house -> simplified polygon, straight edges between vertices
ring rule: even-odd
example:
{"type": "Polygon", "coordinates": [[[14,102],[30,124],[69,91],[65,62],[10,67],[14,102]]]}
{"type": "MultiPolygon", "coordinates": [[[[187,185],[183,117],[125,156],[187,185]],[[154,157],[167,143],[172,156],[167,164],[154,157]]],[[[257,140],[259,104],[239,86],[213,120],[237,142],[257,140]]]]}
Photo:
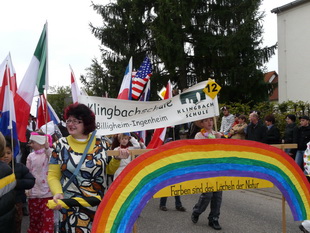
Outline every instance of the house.
{"type": "Polygon", "coordinates": [[[273,102],[277,102],[279,101],[278,86],[278,75],[276,71],[273,71],[265,73],[264,77],[264,81],[270,83],[274,84],[275,86],[275,88],[272,93],[269,97],[269,101],[273,102]]]}
{"type": "Polygon", "coordinates": [[[278,73],[280,78],[279,81],[279,103],[290,100],[295,101],[310,101],[310,26],[310,0],[297,0],[285,5],[273,9],[271,12],[277,14],[278,52],[278,73]]]}

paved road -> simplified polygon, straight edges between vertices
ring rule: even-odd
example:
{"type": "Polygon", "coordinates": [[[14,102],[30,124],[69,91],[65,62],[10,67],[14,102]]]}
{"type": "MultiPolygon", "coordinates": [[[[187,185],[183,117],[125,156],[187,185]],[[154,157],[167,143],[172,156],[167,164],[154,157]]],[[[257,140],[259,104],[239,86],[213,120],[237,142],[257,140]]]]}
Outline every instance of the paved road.
{"type": "MultiPolygon", "coordinates": [[[[209,227],[207,218],[209,209],[201,215],[198,224],[193,224],[190,219],[192,208],[198,199],[199,195],[190,195],[182,197],[183,205],[189,210],[184,213],[179,212],[174,209],[174,198],[168,198],[168,212],[163,212],[158,209],[159,200],[154,199],[150,201],[142,213],[137,223],[138,232],[142,232],[153,233],[157,232],[166,233],[178,232],[187,233],[213,232],[232,233],[273,233],[282,232],[282,194],[275,188],[269,189],[241,190],[229,191],[223,192],[223,200],[220,219],[219,221],[222,227],[222,231],[216,231],[209,227]]],[[[299,233],[298,222],[294,222],[289,207],[286,207],[286,233],[299,233]]]]}
{"type": "MultiPolygon", "coordinates": [[[[209,209],[201,215],[198,224],[193,224],[190,219],[191,213],[191,209],[198,199],[199,195],[188,195],[181,198],[183,205],[187,208],[187,212],[179,212],[174,209],[174,197],[168,198],[167,204],[168,212],[159,211],[159,199],[151,199],[142,212],[137,222],[137,229],[138,233],[205,233],[213,232],[226,233],[282,233],[282,196],[277,188],[269,188],[267,189],[242,190],[228,191],[223,192],[223,200],[220,219],[219,221],[223,230],[216,231],[209,227],[207,219],[209,209]]],[[[297,233],[301,232],[298,227],[300,223],[293,220],[291,212],[286,204],[286,233],[297,233]]],[[[28,217],[24,217],[23,226],[23,232],[27,231],[28,217]]]]}

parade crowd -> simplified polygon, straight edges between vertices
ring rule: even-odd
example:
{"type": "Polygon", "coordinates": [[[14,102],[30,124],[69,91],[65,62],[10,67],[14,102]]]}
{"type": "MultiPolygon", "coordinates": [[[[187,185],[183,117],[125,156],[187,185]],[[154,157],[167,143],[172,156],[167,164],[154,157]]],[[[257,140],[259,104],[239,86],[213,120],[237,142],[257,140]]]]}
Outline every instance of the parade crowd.
{"type": "MultiPolygon", "coordinates": [[[[0,232],[11,232],[18,233],[22,232],[21,225],[23,217],[29,215],[30,222],[27,233],[78,232],[90,232],[97,207],[88,207],[78,206],[65,209],[57,202],[63,198],[99,196],[103,197],[110,183],[119,176],[124,168],[131,162],[130,149],[145,149],[151,139],[153,131],[148,129],[145,141],[137,132],[128,132],[115,135],[108,135],[100,136],[96,135],[96,126],[95,115],[85,104],[71,104],[64,111],[64,121],[59,125],[55,125],[51,128],[44,126],[40,129],[36,129],[34,117],[30,115],[27,133],[28,143],[19,143],[20,153],[15,159],[12,150],[17,142],[0,134],[0,232]],[[119,150],[119,156],[106,156],[106,150],[119,150]],[[53,210],[49,209],[46,204],[50,200],[54,200],[57,204],[53,210]]],[[[218,138],[246,140],[250,140],[268,144],[297,144],[297,148],[291,148],[284,150],[296,163],[309,179],[310,171],[310,120],[308,116],[303,116],[298,119],[292,113],[282,118],[286,121],[286,127],[284,133],[280,133],[274,115],[270,114],[261,119],[259,112],[255,111],[232,115],[229,108],[225,106],[221,108],[220,130],[215,129],[216,117],[206,118],[201,120],[167,128],[165,143],[172,141],[186,139],[214,139],[218,138]]],[[[197,223],[200,217],[210,204],[210,211],[208,216],[209,226],[215,230],[222,230],[219,220],[223,195],[222,191],[202,193],[197,202],[193,203],[191,217],[192,223],[197,223]]],[[[180,196],[174,196],[176,211],[186,211],[182,204],[180,196]]],[[[300,230],[304,232],[310,232],[310,221],[306,220],[300,224],[300,230]]],[[[159,209],[163,211],[168,211],[166,204],[168,198],[160,198],[159,209]]]]}

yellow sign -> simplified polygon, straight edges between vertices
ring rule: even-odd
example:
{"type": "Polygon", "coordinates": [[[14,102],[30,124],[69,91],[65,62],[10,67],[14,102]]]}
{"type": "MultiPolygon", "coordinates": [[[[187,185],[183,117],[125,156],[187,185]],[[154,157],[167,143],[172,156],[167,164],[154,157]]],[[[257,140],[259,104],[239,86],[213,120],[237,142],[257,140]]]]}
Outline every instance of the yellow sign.
{"type": "Polygon", "coordinates": [[[214,178],[209,178],[193,180],[175,184],[164,188],[157,192],[153,197],[156,198],[173,196],[177,196],[193,194],[201,193],[206,192],[227,191],[245,189],[269,188],[274,187],[273,183],[266,180],[256,178],[246,177],[216,177],[214,178]]]}
{"type": "Polygon", "coordinates": [[[210,98],[214,99],[221,89],[221,88],[214,80],[210,79],[209,79],[206,86],[203,90],[205,94],[207,94],[210,98]]]}

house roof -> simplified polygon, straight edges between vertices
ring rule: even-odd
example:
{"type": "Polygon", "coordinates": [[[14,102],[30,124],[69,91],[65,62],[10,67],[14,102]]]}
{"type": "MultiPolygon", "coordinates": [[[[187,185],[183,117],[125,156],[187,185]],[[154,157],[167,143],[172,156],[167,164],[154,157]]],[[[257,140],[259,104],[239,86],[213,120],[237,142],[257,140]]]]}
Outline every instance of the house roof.
{"type": "Polygon", "coordinates": [[[293,8],[297,6],[301,5],[305,3],[309,3],[309,0],[298,0],[291,2],[282,6],[275,8],[271,10],[271,13],[273,13],[277,14],[293,8]]]}
{"type": "Polygon", "coordinates": [[[276,71],[271,71],[266,73],[265,72],[264,79],[265,82],[274,83],[278,81],[278,75],[276,71]]]}
{"type": "Polygon", "coordinates": [[[269,97],[269,100],[272,101],[278,101],[279,97],[278,92],[278,75],[276,71],[271,71],[264,74],[264,81],[267,83],[272,83],[276,85],[273,91],[269,97]]]}

